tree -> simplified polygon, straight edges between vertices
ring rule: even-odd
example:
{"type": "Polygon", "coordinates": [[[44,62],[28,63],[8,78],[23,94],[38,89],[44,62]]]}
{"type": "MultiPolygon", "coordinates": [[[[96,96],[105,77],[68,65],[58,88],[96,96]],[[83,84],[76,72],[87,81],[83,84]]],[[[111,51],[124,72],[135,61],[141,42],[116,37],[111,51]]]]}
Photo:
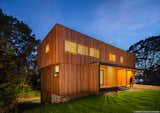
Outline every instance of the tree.
{"type": "Polygon", "coordinates": [[[144,40],[142,40],[131,46],[130,45],[129,52],[130,52],[135,54],[136,56],[136,68],[143,70],[145,76],[145,80],[148,82],[157,82],[159,85],[160,79],[160,74],[156,74],[158,70],[159,72],[160,62],[160,36],[152,36],[154,37],[150,37],[144,40]]]}
{"type": "Polygon", "coordinates": [[[26,81],[28,76],[31,72],[32,70],[32,74],[35,73],[36,61],[36,53],[37,47],[40,41],[35,39],[35,37],[32,33],[32,31],[27,25],[22,22],[11,16],[5,15],[0,9],[0,112],[11,112],[11,111],[15,106],[17,102],[16,99],[17,95],[20,90],[20,89],[26,81]]]}

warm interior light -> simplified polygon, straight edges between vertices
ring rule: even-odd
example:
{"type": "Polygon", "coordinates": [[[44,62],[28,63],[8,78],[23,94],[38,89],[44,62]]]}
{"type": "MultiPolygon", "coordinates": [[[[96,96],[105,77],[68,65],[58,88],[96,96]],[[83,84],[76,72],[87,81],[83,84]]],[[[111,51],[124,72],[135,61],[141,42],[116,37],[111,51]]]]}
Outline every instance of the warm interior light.
{"type": "Polygon", "coordinates": [[[84,46],[85,45],[78,44],[78,54],[85,55],[89,56],[88,55],[88,47],[84,46]]]}
{"type": "Polygon", "coordinates": [[[115,62],[116,61],[116,57],[115,54],[110,53],[109,56],[109,60],[115,62]]]}
{"type": "Polygon", "coordinates": [[[100,70],[100,85],[103,85],[104,83],[104,70],[100,70]]]}
{"type": "Polygon", "coordinates": [[[65,40],[65,51],[75,54],[77,54],[77,44],[74,42],[69,41],[65,40]]]}
{"type": "Polygon", "coordinates": [[[94,55],[97,59],[98,58],[100,57],[99,50],[95,49],[94,50],[94,55]]]}
{"type": "Polygon", "coordinates": [[[54,71],[55,73],[59,73],[59,65],[55,65],[54,71]]]}
{"type": "Polygon", "coordinates": [[[133,72],[129,70],[127,72],[127,84],[130,84],[130,78],[133,77],[133,72]]]}
{"type": "Polygon", "coordinates": [[[116,68],[115,67],[107,66],[107,84],[108,86],[112,86],[112,87],[116,86],[116,77],[117,79],[116,74],[116,68]]]}
{"type": "Polygon", "coordinates": [[[119,86],[126,85],[126,70],[124,69],[118,69],[117,71],[117,75],[118,79],[117,77],[118,82],[117,80],[119,86]]]}
{"type": "Polygon", "coordinates": [[[50,49],[49,44],[47,44],[45,48],[45,53],[48,53],[50,49]]]}
{"type": "Polygon", "coordinates": [[[100,53],[98,49],[92,48],[90,48],[86,46],[81,44],[77,44],[77,43],[71,41],[65,40],[65,51],[68,52],[75,54],[85,55],[88,56],[88,55],[92,57],[99,58],[100,57],[100,53]]]}
{"type": "Polygon", "coordinates": [[[120,63],[123,63],[123,59],[124,60],[122,55],[120,58],[120,63]]]}
{"type": "Polygon", "coordinates": [[[90,48],[90,54],[89,55],[93,57],[99,58],[100,56],[99,50],[94,48],[90,48]]]}

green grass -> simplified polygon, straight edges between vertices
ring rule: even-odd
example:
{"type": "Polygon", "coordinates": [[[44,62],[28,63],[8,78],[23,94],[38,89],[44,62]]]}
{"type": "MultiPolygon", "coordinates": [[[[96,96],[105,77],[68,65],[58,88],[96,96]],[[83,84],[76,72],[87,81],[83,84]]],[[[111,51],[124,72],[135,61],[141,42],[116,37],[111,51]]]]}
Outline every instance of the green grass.
{"type": "Polygon", "coordinates": [[[33,91],[23,92],[25,93],[20,93],[18,96],[18,98],[28,98],[39,97],[40,96],[40,92],[39,91],[31,90],[33,91]]]}
{"type": "Polygon", "coordinates": [[[143,91],[135,92],[129,92],[127,91],[121,92],[117,94],[101,96],[92,96],[76,99],[66,103],[54,104],[41,105],[29,110],[25,111],[25,113],[133,113],[133,111],[138,110],[144,110],[148,111],[155,110],[160,110],[160,91],[146,90],[141,90],[143,91]]]}

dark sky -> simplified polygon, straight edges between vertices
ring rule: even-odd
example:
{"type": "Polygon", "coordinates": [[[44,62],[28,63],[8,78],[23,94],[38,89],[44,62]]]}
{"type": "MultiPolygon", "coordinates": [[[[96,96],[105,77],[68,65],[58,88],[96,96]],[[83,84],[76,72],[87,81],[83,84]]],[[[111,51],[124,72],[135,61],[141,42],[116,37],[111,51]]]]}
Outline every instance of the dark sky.
{"type": "Polygon", "coordinates": [[[11,15],[16,17],[20,20],[29,25],[38,39],[43,39],[55,24],[55,23],[59,23],[93,37],[116,46],[123,49],[127,50],[130,45],[133,44],[142,39],[144,39],[150,36],[159,35],[160,33],[160,0],[0,0],[0,7],[6,14],[11,15]]]}

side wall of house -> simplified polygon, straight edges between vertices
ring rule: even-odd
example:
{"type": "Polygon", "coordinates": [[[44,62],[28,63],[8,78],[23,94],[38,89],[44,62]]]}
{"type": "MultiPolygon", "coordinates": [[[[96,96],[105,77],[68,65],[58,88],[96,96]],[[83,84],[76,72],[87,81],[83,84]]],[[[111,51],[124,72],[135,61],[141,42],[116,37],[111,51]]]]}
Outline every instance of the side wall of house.
{"type": "Polygon", "coordinates": [[[59,95],[59,77],[55,77],[54,74],[54,65],[52,65],[45,67],[46,68],[42,68],[40,71],[41,75],[41,101],[44,102],[51,102],[51,95],[54,94],[59,95]]]}
{"type": "Polygon", "coordinates": [[[106,44],[102,42],[95,39],[90,38],[90,37],[60,25],[56,25],[57,49],[56,60],[60,67],[60,75],[59,73],[60,81],[60,94],[63,95],[78,95],[84,92],[88,93],[94,91],[92,92],[97,92],[99,89],[99,70],[98,66],[96,67],[88,65],[91,64],[95,62],[103,62],[121,65],[122,66],[127,66],[133,68],[134,66],[134,59],[135,57],[127,52],[108,44],[106,44]],[[74,43],[83,45],[89,48],[94,48],[98,50],[99,50],[100,56],[101,57],[97,58],[85,55],[76,54],[68,52],[65,51],[65,40],[68,41],[74,42],[74,43]],[[116,61],[114,62],[109,61],[109,54],[111,53],[116,55],[116,61]],[[120,63],[120,56],[123,56],[124,60],[123,63],[120,63]]]}
{"type": "Polygon", "coordinates": [[[99,65],[97,64],[64,64],[60,64],[60,75],[59,73],[60,81],[60,95],[66,95],[75,97],[80,96],[86,94],[91,94],[98,93],[99,89],[99,65]]]}
{"type": "Polygon", "coordinates": [[[54,27],[48,34],[39,46],[38,49],[38,53],[37,64],[39,68],[40,69],[46,67],[50,65],[56,64],[56,58],[57,46],[56,42],[57,44],[56,31],[56,27],[54,27]],[[46,52],[46,48],[48,44],[48,49],[49,49],[47,53],[46,52]]]}
{"type": "Polygon", "coordinates": [[[38,49],[38,66],[41,72],[41,80],[42,102],[50,102],[52,99],[52,94],[64,96],[68,95],[69,96],[80,96],[84,94],[82,93],[97,93],[99,89],[99,65],[94,63],[95,62],[103,62],[121,65],[123,66],[134,67],[134,63],[135,57],[131,54],[127,53],[127,52],[115,47],[105,43],[89,37],[80,33],[60,25],[56,25],[49,33],[41,44],[38,49]],[[99,50],[100,56],[99,58],[77,54],[73,54],[65,51],[65,40],[75,42],[75,43],[83,45],[89,48],[94,48],[98,50],[99,50]],[[54,75],[54,66],[58,64],[59,65],[60,71],[58,76],[56,78],[54,75]],[[117,59],[116,62],[113,62],[109,61],[109,55],[110,53],[115,54],[117,59]],[[124,62],[120,64],[120,56],[124,56],[124,62]],[[46,45],[49,45],[49,51],[48,53],[44,52],[46,51],[46,45]]]}
{"type": "Polygon", "coordinates": [[[41,102],[51,102],[51,95],[54,94],[59,95],[59,77],[55,77],[54,74],[54,67],[56,64],[57,44],[56,31],[56,27],[54,27],[48,34],[44,40],[42,42],[38,48],[38,59],[37,64],[40,70],[41,82],[41,102]],[[46,54],[46,46],[48,46],[48,51],[46,54]]]}

